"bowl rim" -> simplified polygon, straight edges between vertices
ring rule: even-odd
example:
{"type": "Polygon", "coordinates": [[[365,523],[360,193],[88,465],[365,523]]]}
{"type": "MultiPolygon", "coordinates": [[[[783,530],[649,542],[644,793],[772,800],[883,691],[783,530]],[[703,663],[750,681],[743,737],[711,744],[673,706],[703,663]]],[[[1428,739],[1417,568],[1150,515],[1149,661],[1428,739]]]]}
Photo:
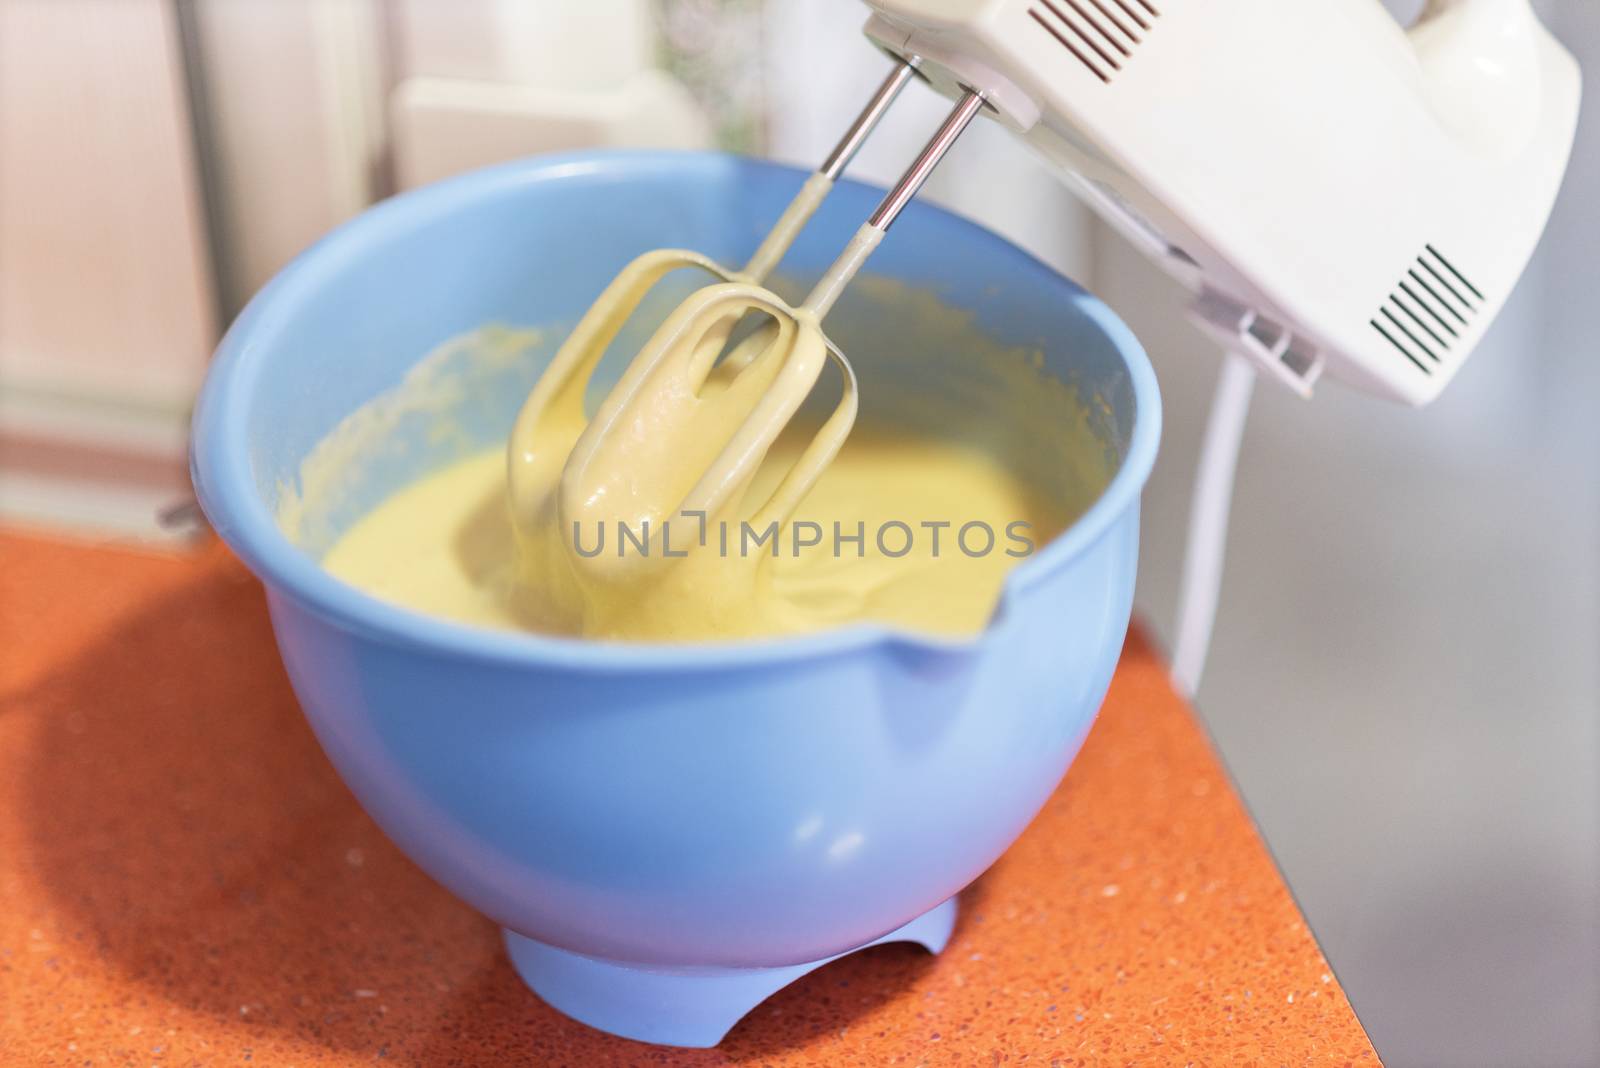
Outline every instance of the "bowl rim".
{"type": "MultiPolygon", "coordinates": [[[[978,649],[993,633],[1015,598],[1087,550],[1134,506],[1153,466],[1161,434],[1162,410],[1154,369],[1133,332],[1098,297],[1002,237],[953,212],[925,202],[912,202],[908,214],[937,216],[978,239],[999,244],[1020,262],[1058,278],[1078,308],[1107,336],[1127,367],[1134,397],[1134,423],[1127,454],[1100,496],[1072,525],[1007,573],[992,620],[977,635],[959,637],[925,634],[878,622],[859,622],[797,635],[688,642],[622,642],[493,629],[446,619],[380,599],[334,577],[285,535],[258,494],[246,435],[248,404],[274,335],[286,327],[301,300],[397,231],[423,226],[484,197],[506,195],[542,184],[600,175],[723,174],[728,170],[776,173],[801,181],[809,170],[716,151],[590,150],[538,156],[468,172],[385,200],[337,227],[298,255],[252,298],[221,339],[196,403],[190,438],[190,473],[199,503],[216,533],[265,585],[270,596],[287,594],[337,628],[394,645],[505,665],[556,665],[573,669],[673,671],[751,668],[887,646],[932,652],[960,652],[978,649]]],[[[847,179],[840,182],[880,192],[882,187],[847,179]]]]}

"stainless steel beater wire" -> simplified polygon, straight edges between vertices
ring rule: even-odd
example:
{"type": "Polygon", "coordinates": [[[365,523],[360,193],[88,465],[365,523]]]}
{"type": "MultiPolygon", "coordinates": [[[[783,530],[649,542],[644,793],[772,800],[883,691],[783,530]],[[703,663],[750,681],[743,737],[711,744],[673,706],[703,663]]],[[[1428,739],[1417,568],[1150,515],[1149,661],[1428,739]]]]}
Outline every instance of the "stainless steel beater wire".
{"type": "Polygon", "coordinates": [[[818,281],[803,304],[819,319],[823,318],[874,250],[905,205],[911,200],[943,157],[985,103],[981,93],[967,90],[899,181],[886,195],[872,215],[851,240],[840,255],[818,281]]]}
{"type": "Polygon", "coordinates": [[[836,179],[848,166],[860,148],[914,74],[915,61],[901,59],[889,73],[858,116],[844,134],[818,170],[830,180],[836,179]]]}
{"type": "Polygon", "coordinates": [[[968,89],[897,184],[889,191],[868,220],[868,225],[880,231],[887,231],[898,215],[912,199],[965,129],[985,104],[982,93],[968,89]]]}

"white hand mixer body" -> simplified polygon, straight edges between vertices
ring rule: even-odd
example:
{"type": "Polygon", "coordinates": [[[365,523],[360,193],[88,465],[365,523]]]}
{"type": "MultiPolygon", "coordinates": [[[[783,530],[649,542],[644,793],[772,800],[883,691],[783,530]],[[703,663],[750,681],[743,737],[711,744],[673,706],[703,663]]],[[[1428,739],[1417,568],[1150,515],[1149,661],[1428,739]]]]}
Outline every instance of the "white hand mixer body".
{"type": "Polygon", "coordinates": [[[1513,288],[1544,228],[1570,154],[1580,97],[1579,67],[1523,0],[1433,0],[1408,32],[1372,0],[868,0],[867,35],[893,55],[917,58],[919,73],[947,95],[981,90],[1001,121],[1024,136],[1100,214],[1195,293],[1194,317],[1227,346],[1304,395],[1323,373],[1380,396],[1422,405],[1451,380],[1513,288]]]}
{"type": "Polygon", "coordinates": [[[979,89],[1002,122],[1023,136],[1101,216],[1194,293],[1190,317],[1228,351],[1198,462],[1173,647],[1173,681],[1187,694],[1197,690],[1218,602],[1233,474],[1255,368],[1306,397],[1322,374],[1378,396],[1420,405],[1435,399],[1481,339],[1518,280],[1548,220],[1572,147],[1581,89],[1578,65],[1522,0],[1432,0],[1408,31],[1372,0],[867,0],[867,35],[892,55],[916,58],[921,75],[950,96],[979,89]]]}

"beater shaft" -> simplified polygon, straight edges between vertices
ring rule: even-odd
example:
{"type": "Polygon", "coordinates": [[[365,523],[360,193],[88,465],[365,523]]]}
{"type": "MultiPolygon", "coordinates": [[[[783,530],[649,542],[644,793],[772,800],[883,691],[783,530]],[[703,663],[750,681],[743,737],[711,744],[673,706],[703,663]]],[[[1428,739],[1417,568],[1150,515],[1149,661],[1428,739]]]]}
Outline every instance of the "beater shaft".
{"type": "Polygon", "coordinates": [[[834,183],[889,109],[914,72],[913,61],[898,60],[819,169],[810,176],[755,251],[741,274],[741,279],[760,283],[781,260],[795,239],[833,187],[834,183]]]}
{"type": "MultiPolygon", "coordinates": [[[[883,238],[895,219],[916,194],[951,147],[985,104],[982,94],[968,89],[894,187],[890,189],[868,220],[856,233],[840,255],[818,281],[806,299],[804,306],[812,311],[819,320],[825,316],[883,238]]],[[[842,362],[843,354],[829,341],[829,348],[842,362]]]]}
{"type": "Polygon", "coordinates": [[[831,180],[837,179],[844,171],[903,89],[910,82],[915,70],[914,62],[901,59],[893,68],[819,168],[818,172],[831,180]]]}
{"type": "Polygon", "coordinates": [[[985,104],[983,94],[968,89],[924,148],[898,182],[888,193],[868,220],[868,225],[880,231],[887,231],[898,215],[916,194],[948,151],[985,104]]]}

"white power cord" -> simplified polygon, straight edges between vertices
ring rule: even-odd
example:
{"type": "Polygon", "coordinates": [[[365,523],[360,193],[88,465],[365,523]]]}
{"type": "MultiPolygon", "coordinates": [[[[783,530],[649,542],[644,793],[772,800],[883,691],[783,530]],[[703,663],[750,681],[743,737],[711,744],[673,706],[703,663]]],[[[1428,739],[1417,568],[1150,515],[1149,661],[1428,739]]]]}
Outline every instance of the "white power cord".
{"type": "Polygon", "coordinates": [[[1192,698],[1198,688],[1206,660],[1216,614],[1223,570],[1230,508],[1237,460],[1256,374],[1247,358],[1231,351],[1224,354],[1198,461],[1189,519],[1172,658],[1172,679],[1179,692],[1192,698]]]}

